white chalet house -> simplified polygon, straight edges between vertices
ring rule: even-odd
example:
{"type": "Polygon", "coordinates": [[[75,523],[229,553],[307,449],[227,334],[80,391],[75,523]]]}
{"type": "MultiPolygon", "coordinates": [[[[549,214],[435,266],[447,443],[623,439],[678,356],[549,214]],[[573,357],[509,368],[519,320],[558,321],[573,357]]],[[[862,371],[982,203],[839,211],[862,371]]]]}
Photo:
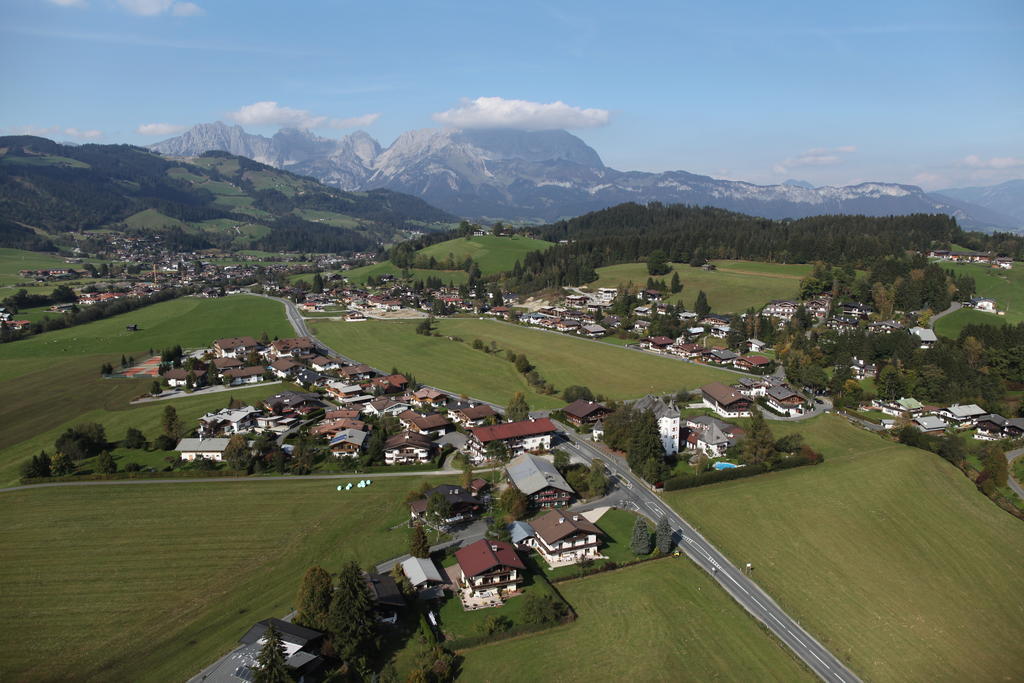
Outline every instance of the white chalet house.
{"type": "Polygon", "coordinates": [[[533,549],[553,568],[575,564],[585,560],[602,558],[599,547],[605,534],[594,524],[579,514],[573,514],[566,511],[552,510],[528,523],[533,535],[525,539],[523,544],[533,549]]]}
{"type": "Polygon", "coordinates": [[[204,458],[219,461],[223,460],[223,454],[228,445],[229,438],[210,438],[206,439],[198,438],[186,438],[180,440],[175,449],[180,453],[183,460],[189,461],[193,461],[199,458],[204,458]]]}

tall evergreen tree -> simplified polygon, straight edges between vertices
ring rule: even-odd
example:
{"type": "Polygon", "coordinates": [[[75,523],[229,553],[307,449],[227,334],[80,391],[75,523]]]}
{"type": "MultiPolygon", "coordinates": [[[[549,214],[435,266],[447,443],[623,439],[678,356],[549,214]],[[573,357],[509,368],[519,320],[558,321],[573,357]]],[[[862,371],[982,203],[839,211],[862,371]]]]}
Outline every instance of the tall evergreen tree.
{"type": "Polygon", "coordinates": [[[425,532],[421,524],[415,524],[410,533],[410,553],[413,557],[422,558],[427,558],[430,556],[429,543],[425,532]]]}
{"type": "Polygon", "coordinates": [[[177,414],[176,409],[169,405],[164,408],[162,419],[163,433],[169,437],[176,439],[181,438],[182,429],[183,429],[181,421],[177,414]]]}
{"type": "Polygon", "coordinates": [[[672,536],[672,530],[668,520],[667,516],[662,516],[657,523],[655,533],[655,541],[657,549],[663,554],[668,554],[671,550],[674,544],[672,536]]]}
{"type": "Polygon", "coordinates": [[[256,659],[257,666],[253,669],[253,683],[286,683],[292,680],[287,666],[285,662],[285,649],[279,634],[272,624],[265,633],[265,640],[256,659]]]}
{"type": "Polygon", "coordinates": [[[373,612],[373,604],[361,571],[356,561],[348,561],[339,574],[339,583],[333,594],[328,615],[328,629],[336,654],[345,662],[359,666],[369,657],[375,654],[378,648],[376,625],[373,612]]]}
{"type": "Polygon", "coordinates": [[[652,483],[658,479],[659,466],[665,455],[657,423],[652,412],[645,411],[635,415],[632,436],[628,445],[627,462],[634,472],[652,483]]]}
{"type": "Polygon", "coordinates": [[[681,292],[683,288],[678,272],[673,272],[670,284],[670,293],[675,294],[681,292]]]}
{"type": "Polygon", "coordinates": [[[695,301],[694,310],[697,313],[698,317],[703,317],[711,313],[711,306],[709,305],[706,293],[702,290],[700,290],[695,301]]]}
{"type": "Polygon", "coordinates": [[[746,437],[743,441],[743,451],[744,459],[748,462],[758,464],[771,460],[776,454],[774,437],[761,412],[756,406],[752,406],[751,413],[751,420],[746,437]]]}
{"type": "Polygon", "coordinates": [[[294,620],[297,624],[320,631],[325,631],[327,627],[327,621],[333,590],[333,583],[329,573],[320,566],[314,566],[309,568],[303,578],[297,597],[297,613],[294,620]]]}
{"type": "Polygon", "coordinates": [[[651,551],[651,545],[650,530],[644,518],[638,515],[636,518],[632,532],[630,547],[633,553],[639,556],[648,555],[651,551]]]}

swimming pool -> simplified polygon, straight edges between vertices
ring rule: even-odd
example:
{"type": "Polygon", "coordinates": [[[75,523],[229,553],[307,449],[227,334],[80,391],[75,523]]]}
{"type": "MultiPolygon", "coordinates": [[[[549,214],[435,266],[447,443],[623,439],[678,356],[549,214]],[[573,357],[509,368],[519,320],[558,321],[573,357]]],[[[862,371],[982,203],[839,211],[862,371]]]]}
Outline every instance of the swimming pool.
{"type": "Polygon", "coordinates": [[[731,469],[739,467],[738,465],[726,462],[717,462],[713,464],[713,469],[718,470],[731,469]]]}

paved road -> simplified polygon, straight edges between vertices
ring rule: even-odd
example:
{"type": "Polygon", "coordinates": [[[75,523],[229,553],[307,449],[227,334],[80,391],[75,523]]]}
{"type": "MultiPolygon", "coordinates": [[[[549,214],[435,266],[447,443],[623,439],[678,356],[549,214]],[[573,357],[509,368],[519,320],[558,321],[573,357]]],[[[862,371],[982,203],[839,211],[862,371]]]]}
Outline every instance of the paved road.
{"type": "Polygon", "coordinates": [[[933,329],[936,322],[943,317],[963,307],[959,302],[952,302],[950,306],[945,310],[933,315],[928,322],[928,327],[933,329]]]}
{"type": "Polygon", "coordinates": [[[1008,462],[1008,466],[1010,470],[1008,474],[1008,484],[1015,493],[1023,499],[1024,499],[1024,486],[1014,478],[1012,468],[1014,460],[1024,454],[1024,448],[1019,448],[1005,453],[1008,462]]]}
{"type": "Polygon", "coordinates": [[[132,405],[164,400],[207,395],[229,391],[234,391],[245,388],[256,388],[273,385],[282,384],[282,380],[274,380],[270,381],[264,381],[254,384],[225,386],[223,385],[209,386],[189,392],[181,390],[164,390],[160,395],[141,398],[130,402],[132,405]]]}
{"type": "Polygon", "coordinates": [[[833,683],[859,681],[858,677],[780,608],[760,587],[712,545],[685,520],[654,493],[619,459],[603,453],[566,426],[560,424],[561,429],[572,445],[570,449],[586,460],[599,457],[612,472],[618,483],[632,494],[630,502],[633,509],[655,521],[664,516],[668,518],[680,549],[700,567],[706,571],[742,606],[769,629],[822,679],[833,683]]]}

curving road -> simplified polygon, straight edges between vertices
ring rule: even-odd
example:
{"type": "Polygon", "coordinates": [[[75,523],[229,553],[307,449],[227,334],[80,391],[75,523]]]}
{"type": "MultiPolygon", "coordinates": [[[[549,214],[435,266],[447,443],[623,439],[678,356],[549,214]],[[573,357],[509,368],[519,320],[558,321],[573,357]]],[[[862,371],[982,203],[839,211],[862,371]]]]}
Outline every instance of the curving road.
{"type": "MultiPolygon", "coordinates": [[[[831,683],[844,682],[856,682],[861,680],[836,657],[782,610],[764,591],[702,536],[699,532],[661,499],[618,458],[609,457],[566,425],[556,422],[568,447],[588,463],[595,458],[601,459],[612,473],[625,498],[636,511],[656,521],[666,516],[672,526],[679,547],[698,566],[709,572],[728,594],[772,632],[823,680],[831,683]]],[[[293,302],[269,296],[285,305],[287,317],[298,335],[310,337],[333,355],[349,362],[357,363],[323,344],[311,334],[304,320],[293,302]]]]}
{"type": "Polygon", "coordinates": [[[631,508],[656,522],[662,517],[667,517],[672,527],[678,547],[697,565],[709,573],[730,596],[771,631],[823,680],[833,683],[860,681],[858,677],[801,626],[784,612],[761,588],[711,544],[691,525],[654,493],[619,459],[603,453],[568,427],[558,423],[573,452],[588,462],[599,457],[613,474],[620,488],[624,487],[631,500],[631,508]]]}
{"type": "Polygon", "coordinates": [[[1013,471],[1013,462],[1019,457],[1024,454],[1024,448],[1019,448],[1005,453],[1008,463],[1009,472],[1008,473],[1008,484],[1013,491],[1024,500],[1024,486],[1014,478],[1013,471]]]}

